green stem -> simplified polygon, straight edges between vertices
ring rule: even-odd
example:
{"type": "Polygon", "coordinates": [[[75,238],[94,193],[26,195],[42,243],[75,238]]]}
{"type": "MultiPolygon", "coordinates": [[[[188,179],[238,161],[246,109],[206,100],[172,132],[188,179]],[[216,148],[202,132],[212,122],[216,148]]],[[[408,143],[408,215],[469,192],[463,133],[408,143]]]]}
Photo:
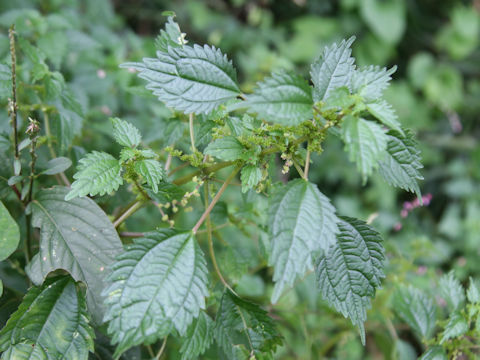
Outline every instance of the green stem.
{"type": "MultiPolygon", "coordinates": [[[[45,133],[47,138],[47,145],[49,149],[50,154],[52,158],[53,159],[57,157],[56,153],[53,146],[52,142],[51,127],[50,129],[49,119],[48,115],[46,111],[43,111],[45,129],[45,133]]],[[[71,184],[64,172],[62,172],[58,174],[57,180],[61,179],[61,182],[59,181],[60,184],[62,181],[64,185],[70,187],[71,184]]]]}
{"type": "Polygon", "coordinates": [[[129,208],[116,220],[115,220],[113,224],[115,228],[116,228],[129,217],[133,214],[139,209],[143,206],[144,202],[142,201],[137,201],[129,208]]]}
{"type": "Polygon", "coordinates": [[[203,174],[207,175],[229,166],[233,165],[235,163],[232,161],[224,161],[226,162],[221,162],[210,166],[203,169],[200,169],[190,174],[184,176],[173,181],[173,184],[178,185],[182,185],[189,182],[192,178],[201,174],[203,174]]]}
{"type": "Polygon", "coordinates": [[[197,151],[195,146],[194,135],[193,120],[194,116],[193,113],[190,113],[189,116],[189,128],[190,136],[192,151],[193,152],[195,153],[197,151]]]}
{"type": "Polygon", "coordinates": [[[159,360],[161,357],[166,347],[167,340],[168,336],[166,336],[163,341],[161,347],[158,352],[154,359],[157,360],[159,360]]]}
{"type": "MultiPolygon", "coordinates": [[[[18,110],[16,88],[16,61],[15,38],[15,25],[12,25],[9,30],[10,49],[11,61],[11,76],[12,94],[12,98],[10,101],[10,106],[9,108],[11,125],[13,129],[14,145],[14,169],[16,168],[15,163],[19,163],[18,133],[17,128],[17,114],[18,110]]],[[[20,175],[15,172],[15,175],[20,175]]]]}
{"type": "Polygon", "coordinates": [[[310,164],[310,158],[311,154],[309,149],[308,147],[309,143],[307,146],[307,150],[305,163],[304,170],[304,179],[307,180],[308,180],[308,176],[310,164]]]}

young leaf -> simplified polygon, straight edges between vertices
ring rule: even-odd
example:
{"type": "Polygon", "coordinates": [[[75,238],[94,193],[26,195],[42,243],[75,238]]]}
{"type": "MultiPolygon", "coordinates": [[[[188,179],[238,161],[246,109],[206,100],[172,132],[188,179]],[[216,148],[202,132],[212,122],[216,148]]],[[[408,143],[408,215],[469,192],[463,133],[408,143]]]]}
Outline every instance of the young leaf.
{"type": "Polygon", "coordinates": [[[139,130],[129,122],[122,120],[118,118],[110,118],[113,125],[113,135],[117,143],[123,146],[133,148],[137,147],[140,143],[142,139],[139,130]]]}
{"type": "Polygon", "coordinates": [[[344,40],[339,44],[334,44],[329,47],[325,47],[323,53],[318,59],[313,62],[310,73],[314,85],[313,94],[313,99],[315,102],[327,100],[331,91],[339,87],[346,86],[350,89],[350,79],[355,68],[354,59],[351,55],[351,45],[356,38],[352,36],[349,40],[344,40]]]}
{"type": "Polygon", "coordinates": [[[461,313],[457,312],[453,312],[450,317],[444,331],[441,339],[439,344],[442,344],[448,340],[465,334],[469,330],[469,326],[468,321],[461,313]]]}
{"type": "Polygon", "coordinates": [[[367,120],[350,116],[346,116],[342,126],[342,136],[351,161],[355,161],[365,183],[367,177],[372,173],[372,169],[378,167],[378,161],[385,155],[385,151],[387,147],[387,137],[381,126],[372,121],[367,120]]]}
{"type": "Polygon", "coordinates": [[[405,135],[401,127],[399,122],[397,120],[398,118],[394,110],[389,103],[384,100],[379,100],[381,101],[374,102],[366,105],[368,111],[377,119],[390,128],[399,132],[403,136],[405,135]]]}
{"type": "Polygon", "coordinates": [[[352,92],[360,95],[364,98],[366,102],[371,102],[375,101],[381,97],[384,90],[388,87],[391,76],[396,70],[396,66],[389,69],[376,66],[369,66],[356,70],[353,74],[351,79],[352,85],[352,92]]]}
{"type": "Polygon", "coordinates": [[[244,193],[248,191],[250,189],[256,186],[262,179],[263,175],[262,176],[262,171],[260,169],[257,165],[247,165],[242,168],[241,173],[242,192],[244,193]]]}
{"type": "Polygon", "coordinates": [[[93,343],[94,333],[88,322],[88,316],[83,289],[68,276],[48,279],[42,287],[32,287],[25,296],[17,311],[12,314],[6,325],[0,332],[0,351],[6,351],[9,355],[4,355],[2,359],[28,360],[33,359],[80,359],[87,360],[89,351],[93,351],[93,343]]]}
{"type": "Polygon", "coordinates": [[[158,193],[158,184],[164,179],[165,175],[164,171],[161,165],[157,160],[151,159],[145,159],[135,163],[135,171],[143,177],[147,183],[152,189],[154,193],[158,193]]]}
{"type": "Polygon", "coordinates": [[[108,153],[93,151],[80,160],[77,167],[77,171],[74,176],[75,181],[72,183],[70,192],[66,195],[65,200],[70,200],[76,197],[82,197],[88,195],[94,196],[98,194],[102,195],[116,191],[123,182],[121,175],[121,166],[118,160],[108,153]]]}
{"type": "Polygon", "coordinates": [[[110,321],[108,331],[112,336],[113,343],[117,344],[116,356],[135,345],[143,343],[151,343],[170,333],[173,327],[183,336],[194,318],[198,317],[200,310],[205,308],[205,298],[208,294],[207,285],[207,268],[204,256],[191,232],[180,233],[170,229],[162,229],[145,235],[145,238],[136,239],[112,266],[112,272],[109,277],[110,285],[103,293],[108,309],[104,321],[110,321]]]}
{"type": "Polygon", "coordinates": [[[7,209],[1,201],[0,203],[0,243],[0,262],[6,259],[17,249],[20,239],[20,233],[19,228],[17,224],[10,214],[7,209]]]}
{"type": "Polygon", "coordinates": [[[388,131],[387,136],[388,141],[386,152],[383,159],[379,160],[379,172],[389,184],[403,189],[408,191],[415,192],[420,199],[421,195],[420,189],[417,180],[423,179],[419,171],[423,167],[420,161],[420,153],[417,147],[413,134],[407,130],[404,136],[395,131],[388,131]]]}
{"type": "Polygon", "coordinates": [[[337,237],[337,242],[332,244],[328,253],[324,253],[318,258],[315,270],[320,290],[324,299],[339,312],[351,319],[352,323],[358,327],[363,343],[365,343],[365,336],[364,323],[366,319],[366,311],[370,306],[370,298],[374,297],[377,289],[381,287],[381,280],[384,276],[384,249],[382,245],[383,241],[378,232],[361,220],[342,216],[338,225],[340,231],[337,237]]]}
{"type": "Polygon", "coordinates": [[[166,24],[165,25],[165,30],[161,30],[155,41],[155,45],[157,49],[163,52],[168,52],[168,47],[181,47],[188,42],[185,39],[185,34],[181,32],[179,25],[174,21],[172,16],[169,16],[166,24]]]}
{"type": "Polygon", "coordinates": [[[408,286],[410,287],[401,288],[393,298],[393,302],[394,308],[399,317],[409,325],[420,338],[428,340],[432,335],[435,328],[436,316],[435,307],[433,301],[418,289],[408,286]]]}
{"type": "Polygon", "coordinates": [[[448,307],[451,311],[455,311],[464,306],[465,300],[465,293],[463,288],[459,280],[454,275],[453,271],[450,271],[448,274],[444,275],[440,278],[439,285],[439,291],[440,295],[447,303],[448,307]]]}
{"type": "Polygon", "coordinates": [[[285,287],[293,285],[297,276],[303,276],[307,270],[313,270],[313,255],[321,250],[327,251],[332,244],[336,242],[335,236],[338,231],[337,223],[338,219],[335,214],[335,210],[328,198],[321,193],[315,185],[302,179],[298,179],[289,182],[286,187],[278,187],[271,197],[269,209],[269,231],[271,239],[271,251],[269,262],[274,268],[273,280],[275,285],[271,300],[274,304],[279,298],[285,287]]]}
{"type": "Polygon", "coordinates": [[[444,350],[441,346],[436,345],[431,347],[424,353],[422,355],[418,360],[448,360],[446,354],[444,350]]]}
{"type": "Polygon", "coordinates": [[[198,318],[190,325],[185,336],[182,339],[182,344],[179,352],[182,353],[181,360],[196,359],[208,349],[213,341],[213,337],[214,323],[210,317],[203,311],[201,311],[198,318]]]}
{"type": "Polygon", "coordinates": [[[469,287],[467,291],[467,297],[469,302],[472,303],[480,303],[480,285],[477,281],[470,277],[469,281],[470,283],[469,287]]]}
{"type": "Polygon", "coordinates": [[[247,359],[249,353],[254,359],[257,355],[274,352],[277,345],[282,345],[282,338],[277,331],[274,323],[264,310],[255,304],[245,301],[233,294],[229,290],[225,290],[220,305],[215,322],[215,328],[214,333],[216,341],[223,350],[228,359],[239,360],[247,359]],[[247,357],[244,356],[246,352],[247,357]]]}
{"type": "Polygon", "coordinates": [[[148,81],[147,88],[153,91],[156,96],[168,106],[186,113],[207,113],[224,103],[240,94],[240,90],[237,84],[236,72],[232,64],[220,50],[214,47],[194,45],[193,47],[187,46],[180,48],[169,47],[167,52],[157,52],[157,58],[144,58],[142,63],[127,63],[120,66],[139,70],[139,77],[148,81]]]}
{"type": "Polygon", "coordinates": [[[70,167],[72,163],[70,159],[63,157],[60,157],[52,159],[47,163],[46,169],[39,173],[39,174],[50,175],[54,175],[62,172],[66,170],[70,167]]]}
{"type": "Polygon", "coordinates": [[[285,125],[297,125],[313,117],[312,108],[313,104],[311,87],[303,77],[297,75],[284,72],[278,72],[258,83],[258,87],[252,94],[247,96],[246,102],[242,105],[248,106],[249,111],[258,113],[258,115],[268,121],[285,125]]]}
{"type": "Polygon", "coordinates": [[[234,137],[230,136],[228,136],[221,138],[217,139],[209,144],[204,151],[205,154],[211,155],[216,157],[222,160],[228,161],[232,161],[241,158],[243,154],[246,150],[240,142],[234,137]]]}
{"type": "Polygon", "coordinates": [[[113,261],[115,256],[122,251],[122,245],[116,231],[108,218],[101,208],[92,200],[88,198],[77,198],[70,201],[63,200],[69,189],[57,186],[39,191],[27,210],[32,211],[32,226],[40,228],[40,247],[38,252],[27,266],[26,271],[32,282],[38,285],[42,283],[47,274],[57,269],[62,269],[68,271],[76,281],[84,281],[87,286],[87,304],[95,322],[101,323],[104,310],[100,293],[105,286],[104,280],[106,269],[113,261]]]}

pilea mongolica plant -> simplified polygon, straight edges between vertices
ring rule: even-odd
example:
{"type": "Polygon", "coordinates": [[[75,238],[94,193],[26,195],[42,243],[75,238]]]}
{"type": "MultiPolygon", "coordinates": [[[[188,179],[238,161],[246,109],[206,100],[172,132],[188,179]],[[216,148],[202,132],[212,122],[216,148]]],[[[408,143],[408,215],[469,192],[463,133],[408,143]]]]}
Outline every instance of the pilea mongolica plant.
{"type": "MultiPolygon", "coordinates": [[[[141,344],[152,358],[160,359],[172,338],[180,358],[271,359],[283,341],[271,312],[286,293],[309,273],[314,272],[319,294],[330,306],[352,321],[365,345],[365,323],[371,302],[384,277],[384,248],[379,233],[364,221],[339,214],[321,188],[309,181],[309,169],[317,165],[311,160],[321,154],[326,138],[338,138],[365,181],[376,170],[391,185],[413,192],[421,199],[419,186],[421,163],[412,132],[402,127],[390,105],[381,97],[396,69],[373,66],[357,68],[351,53],[354,37],[326,47],[312,64],[309,80],[291,71],[277,71],[258,83],[252,93],[242,93],[233,64],[217,47],[190,44],[171,16],[156,41],[156,53],[140,62],[125,63],[121,67],[138,74],[152,93],[172,111],[171,121],[189,124],[161,151],[146,146],[136,124],[112,117],[113,136],[120,149],[118,153],[91,151],[79,160],[72,185],[32,190],[38,175],[66,176],[62,172],[71,165],[69,158],[53,158],[41,174],[35,168],[39,123],[31,118],[26,141],[19,143],[14,133],[14,174],[8,181],[25,207],[28,224],[25,271],[33,285],[0,334],[1,359],[86,359],[94,349],[94,337],[107,337],[115,347],[114,358],[135,358],[127,353],[141,344]],[[259,304],[237,294],[235,283],[222,273],[222,265],[238,264],[242,255],[228,250],[221,262],[214,254],[238,233],[256,244],[259,259],[258,268],[267,271],[272,280],[270,304],[259,304]],[[117,214],[108,216],[92,198],[105,195],[114,196],[120,186],[127,186],[136,199],[117,214]],[[129,232],[127,220],[138,211],[153,204],[158,210],[158,221],[140,233],[129,232]],[[24,176],[19,151],[30,147],[31,160],[24,176]],[[232,203],[225,212],[218,211],[220,200],[228,188],[232,203]],[[32,254],[31,233],[39,228],[38,253],[32,254]],[[181,215],[192,220],[180,222],[181,215]]],[[[7,257],[18,247],[18,227],[2,205],[1,220],[11,242],[0,248],[0,260],[7,257]]],[[[16,130],[15,69],[15,43],[12,31],[12,97],[10,111],[13,125],[16,130]]],[[[160,127],[149,131],[165,132],[173,130],[160,127]]]]}

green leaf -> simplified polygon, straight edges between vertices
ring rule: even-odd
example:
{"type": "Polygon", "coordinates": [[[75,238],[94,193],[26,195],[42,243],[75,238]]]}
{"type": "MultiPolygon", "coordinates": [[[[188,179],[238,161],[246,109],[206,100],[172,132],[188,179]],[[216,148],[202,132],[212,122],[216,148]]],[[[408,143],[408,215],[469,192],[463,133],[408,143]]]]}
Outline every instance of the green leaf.
{"type": "Polygon", "coordinates": [[[441,346],[435,345],[427,350],[425,353],[423,353],[419,360],[448,360],[447,356],[445,352],[441,346]]]}
{"type": "Polygon", "coordinates": [[[356,37],[352,37],[347,40],[343,40],[339,45],[335,43],[329,47],[325,47],[322,55],[312,63],[310,74],[314,85],[313,94],[313,98],[315,102],[327,100],[330,95],[330,92],[339,87],[345,86],[350,87],[350,79],[355,68],[354,59],[351,55],[351,45],[356,37]]]}
{"type": "Polygon", "coordinates": [[[454,311],[459,309],[464,306],[465,302],[465,293],[463,288],[459,280],[455,276],[453,271],[450,271],[448,274],[444,275],[440,278],[439,285],[439,295],[445,300],[450,311],[454,311]]]}
{"type": "Polygon", "coordinates": [[[214,323],[210,317],[205,312],[201,311],[198,318],[190,325],[185,336],[182,339],[182,344],[180,350],[182,360],[196,359],[208,349],[213,341],[213,337],[214,323]]]}
{"type": "Polygon", "coordinates": [[[113,125],[113,136],[116,142],[121,145],[127,147],[133,148],[137,147],[140,143],[142,139],[139,130],[135,126],[128,122],[117,118],[110,118],[113,125]]]}
{"type": "Polygon", "coordinates": [[[236,72],[232,64],[220,50],[214,47],[194,45],[193,47],[187,46],[180,48],[169,47],[167,52],[157,52],[157,58],[144,58],[142,63],[128,63],[120,66],[139,70],[139,77],[148,81],[147,88],[153,91],[156,96],[168,106],[186,113],[208,113],[227,101],[235,98],[241,93],[237,83],[236,72]]]}
{"type": "Polygon", "coordinates": [[[390,128],[397,131],[404,136],[405,135],[401,127],[399,122],[397,121],[398,117],[395,112],[391,105],[384,100],[382,100],[372,103],[366,105],[368,111],[377,119],[390,128]]]}
{"type": "Polygon", "coordinates": [[[7,259],[17,248],[19,243],[20,237],[20,233],[19,228],[17,224],[10,214],[7,209],[1,201],[0,204],[0,244],[0,261],[7,259]]]}
{"type": "Polygon", "coordinates": [[[265,311],[255,304],[244,300],[231,293],[228,289],[224,291],[215,322],[215,339],[224,352],[228,359],[239,360],[247,359],[249,354],[254,357],[262,354],[274,352],[277,345],[282,345],[282,338],[277,331],[273,320],[269,317],[265,311]],[[243,357],[246,352],[247,357],[243,357]]]}
{"type": "Polygon", "coordinates": [[[114,258],[122,249],[122,245],[115,229],[102,209],[92,200],[88,198],[77,198],[70,201],[63,200],[69,189],[58,186],[41,190],[29,206],[28,210],[32,212],[32,226],[40,228],[40,244],[39,253],[35,255],[26,268],[27,273],[34,284],[41,284],[46,276],[52,271],[59,269],[67,270],[76,281],[84,281],[87,286],[87,304],[95,322],[101,323],[104,310],[100,293],[105,286],[105,274],[108,266],[113,262],[114,258]]]}
{"type": "Polygon", "coordinates": [[[72,183],[70,192],[66,195],[65,199],[70,200],[76,197],[82,197],[88,195],[94,196],[98,194],[102,195],[116,191],[123,182],[121,175],[121,166],[118,160],[108,153],[93,151],[80,160],[77,167],[77,171],[74,176],[75,181],[72,183]]]}
{"type": "Polygon", "coordinates": [[[263,176],[262,172],[258,166],[256,165],[247,165],[242,168],[241,173],[242,192],[244,193],[248,191],[249,189],[253,188],[262,180],[263,176]]]}
{"type": "Polygon", "coordinates": [[[445,343],[447,340],[458,337],[465,334],[469,330],[469,326],[468,321],[463,315],[458,312],[453,312],[450,317],[443,333],[440,343],[441,344],[445,343]]]}
{"type": "Polygon", "coordinates": [[[391,75],[396,71],[397,67],[395,66],[389,69],[371,65],[357,70],[352,74],[352,92],[360,95],[364,98],[366,102],[372,102],[377,100],[382,96],[383,92],[388,86],[391,79],[391,75]]]}
{"type": "Polygon", "coordinates": [[[271,122],[294,126],[311,119],[313,115],[312,110],[313,103],[312,96],[312,89],[306,80],[302,77],[297,75],[284,72],[278,72],[258,83],[258,88],[250,95],[248,95],[246,101],[239,106],[248,106],[250,112],[256,112],[262,118],[271,122]]]}
{"type": "Polygon", "coordinates": [[[355,105],[355,100],[350,93],[350,90],[346,86],[342,86],[335,89],[331,91],[328,99],[325,103],[321,110],[340,109],[345,109],[355,105]]]}
{"type": "Polygon", "coordinates": [[[157,49],[163,52],[168,52],[168,47],[178,48],[182,46],[188,42],[185,39],[185,33],[182,33],[178,24],[174,21],[172,16],[169,16],[166,24],[165,25],[165,30],[160,30],[160,34],[157,37],[155,41],[155,45],[157,49]]]}
{"type": "Polygon", "coordinates": [[[420,153],[417,148],[417,144],[414,138],[413,133],[407,130],[404,136],[394,130],[387,133],[388,144],[387,142],[387,150],[384,158],[379,161],[379,172],[389,184],[411,192],[415,192],[420,199],[421,193],[417,180],[422,180],[423,178],[419,171],[423,167],[420,161],[420,153]]]}
{"type": "Polygon", "coordinates": [[[40,173],[40,174],[49,175],[54,175],[63,172],[68,169],[71,165],[72,164],[71,160],[65,157],[59,157],[57,158],[51,159],[46,165],[46,169],[41,172],[40,173]]]}
{"type": "Polygon", "coordinates": [[[93,351],[93,343],[94,333],[88,322],[88,316],[83,289],[68,276],[48,279],[42,287],[32,287],[25,296],[17,311],[12,314],[6,325],[0,333],[0,351],[6,351],[2,359],[20,360],[37,359],[82,359],[87,360],[89,351],[93,351]]]}
{"type": "Polygon", "coordinates": [[[145,159],[135,163],[134,168],[135,166],[135,171],[143,177],[147,183],[152,189],[154,193],[158,193],[158,186],[160,182],[164,179],[165,173],[161,165],[157,160],[151,159],[145,159]]]}
{"type": "Polygon", "coordinates": [[[409,325],[422,340],[431,338],[432,335],[435,328],[436,316],[435,306],[432,300],[420,290],[410,286],[406,287],[400,288],[393,298],[393,307],[398,316],[409,325]]]}
{"type": "Polygon", "coordinates": [[[269,206],[269,230],[271,241],[271,250],[269,262],[274,268],[273,280],[275,285],[271,299],[272,303],[276,303],[285,287],[292,286],[297,276],[302,277],[309,270],[313,270],[313,256],[321,250],[327,251],[336,241],[335,236],[338,231],[337,223],[338,219],[335,214],[335,210],[328,198],[321,193],[315,185],[302,179],[298,179],[289,182],[286,187],[280,187],[272,194],[269,206]]]}
{"type": "Polygon", "coordinates": [[[409,343],[400,339],[396,339],[394,343],[394,346],[392,359],[397,360],[417,360],[417,354],[415,348],[409,343]]]}
{"type": "Polygon", "coordinates": [[[469,281],[471,282],[467,291],[467,297],[469,302],[472,303],[480,303],[480,285],[477,281],[470,277],[469,281]]]}
{"type": "Polygon", "coordinates": [[[207,268],[204,256],[193,235],[189,232],[180,233],[170,229],[164,229],[146,234],[145,238],[136,239],[133,244],[128,246],[125,252],[118,257],[112,268],[109,287],[103,292],[108,309],[104,320],[110,321],[108,331],[112,336],[112,342],[118,344],[115,357],[136,344],[151,343],[171,332],[174,327],[183,337],[194,318],[199,316],[200,309],[205,309],[205,298],[208,294],[207,285],[207,268]]]}
{"type": "Polygon", "coordinates": [[[324,253],[318,258],[315,270],[322,297],[332,306],[346,317],[350,318],[353,324],[358,327],[363,343],[365,343],[365,334],[364,323],[367,317],[366,312],[370,305],[370,298],[374,297],[377,289],[381,287],[381,280],[384,276],[384,254],[383,241],[378,232],[361,220],[347,217],[341,217],[338,226],[340,231],[337,237],[337,241],[331,245],[328,253],[324,253]]]}
{"type": "Polygon", "coordinates": [[[362,17],[369,27],[371,28],[372,32],[385,42],[389,44],[395,44],[399,42],[403,35],[406,27],[406,3],[402,0],[360,0],[361,8],[361,13],[362,17]]]}
{"type": "Polygon", "coordinates": [[[345,116],[342,126],[342,136],[345,143],[346,150],[348,151],[350,160],[355,162],[362,176],[364,183],[367,177],[371,174],[373,169],[378,167],[378,161],[385,155],[387,146],[387,137],[383,129],[379,125],[374,122],[351,116],[345,116]]]}
{"type": "Polygon", "coordinates": [[[246,150],[240,142],[234,137],[231,136],[227,136],[222,138],[217,139],[208,145],[204,151],[205,154],[214,156],[222,160],[228,161],[232,161],[241,158],[246,150]]]}

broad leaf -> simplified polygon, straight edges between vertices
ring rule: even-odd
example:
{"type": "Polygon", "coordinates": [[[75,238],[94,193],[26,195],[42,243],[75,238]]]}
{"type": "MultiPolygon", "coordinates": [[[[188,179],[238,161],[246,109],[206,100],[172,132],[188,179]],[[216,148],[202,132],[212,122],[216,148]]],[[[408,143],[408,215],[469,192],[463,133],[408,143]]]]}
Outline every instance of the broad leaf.
{"type": "Polygon", "coordinates": [[[145,159],[139,161],[135,163],[135,171],[143,177],[147,183],[152,189],[154,193],[158,193],[158,186],[160,182],[164,179],[165,175],[164,171],[161,165],[157,160],[151,159],[145,159]]]}
{"type": "Polygon", "coordinates": [[[442,344],[448,340],[454,338],[458,337],[465,334],[469,329],[469,325],[468,321],[461,313],[457,312],[453,312],[450,317],[444,331],[441,339],[439,344],[442,344]]]}
{"type": "Polygon", "coordinates": [[[243,146],[235,137],[231,136],[227,136],[215,140],[208,145],[204,151],[205,154],[211,155],[216,157],[222,160],[228,161],[232,161],[241,158],[246,150],[243,146]]]}
{"type": "Polygon", "coordinates": [[[394,297],[393,299],[393,303],[395,311],[400,318],[408,324],[421,339],[429,339],[432,335],[435,327],[436,317],[435,307],[433,301],[426,295],[418,289],[411,287],[406,287],[400,289],[394,297]]]}
{"type": "Polygon", "coordinates": [[[77,171],[74,176],[75,181],[72,183],[70,192],[66,195],[65,199],[70,200],[76,197],[82,197],[88,195],[94,196],[98,194],[102,195],[116,191],[123,182],[121,174],[121,166],[118,160],[108,153],[93,151],[80,160],[77,167],[77,171]]]}
{"type": "Polygon", "coordinates": [[[94,333],[88,322],[88,316],[83,289],[68,276],[48,279],[42,287],[32,287],[25,296],[17,311],[12,314],[6,325],[0,333],[0,351],[6,351],[1,359],[21,360],[38,359],[87,359],[89,351],[93,351],[93,343],[94,333]]]}
{"type": "Polygon", "coordinates": [[[393,108],[385,100],[381,100],[376,102],[372,103],[366,105],[368,111],[377,119],[390,128],[397,131],[404,136],[405,135],[401,127],[399,122],[397,120],[398,118],[393,108]]]}
{"type": "Polygon", "coordinates": [[[19,243],[20,237],[20,233],[19,228],[17,224],[10,214],[7,209],[1,201],[0,203],[0,255],[0,261],[2,261],[9,257],[17,248],[19,243]]]}
{"type": "Polygon", "coordinates": [[[271,353],[275,351],[277,345],[282,345],[282,338],[277,331],[273,320],[269,317],[265,311],[255,304],[246,301],[233,294],[228,290],[224,291],[215,322],[215,339],[224,352],[227,358],[234,360],[243,360],[249,358],[248,354],[253,358],[259,354],[271,353]]]}
{"type": "Polygon", "coordinates": [[[367,120],[351,116],[347,116],[344,120],[342,126],[342,136],[345,143],[346,150],[348,151],[350,160],[355,162],[362,176],[364,183],[367,177],[371,174],[373,169],[378,167],[378,163],[380,159],[385,156],[385,151],[387,147],[387,137],[381,126],[372,121],[367,120]]]}
{"type": "Polygon", "coordinates": [[[350,79],[355,68],[354,59],[351,55],[351,45],[356,38],[352,36],[349,40],[344,40],[339,44],[334,44],[329,47],[325,47],[322,55],[312,63],[310,74],[314,85],[313,94],[313,98],[315,102],[327,100],[331,91],[339,87],[346,86],[350,89],[350,79]]]}
{"type": "Polygon", "coordinates": [[[205,308],[205,298],[208,294],[207,285],[207,270],[204,256],[191,232],[180,233],[169,229],[163,229],[145,235],[145,238],[136,239],[117,260],[113,265],[110,277],[110,286],[103,292],[108,309],[104,320],[110,321],[108,331],[112,336],[113,343],[117,344],[116,356],[132,346],[143,343],[151,343],[171,332],[173,327],[183,336],[186,332],[188,327],[199,314],[200,310],[205,308]]]}
{"type": "Polygon", "coordinates": [[[63,157],[60,157],[52,159],[46,164],[46,169],[39,173],[40,174],[48,175],[52,175],[60,173],[66,170],[70,167],[72,163],[70,159],[63,157]]]}
{"type": "Polygon", "coordinates": [[[167,52],[157,51],[157,58],[144,58],[142,63],[131,63],[123,64],[122,67],[137,69],[140,77],[148,81],[147,88],[153,91],[156,96],[168,106],[186,113],[207,113],[229,100],[236,98],[240,93],[236,77],[236,72],[232,64],[220,50],[214,47],[194,45],[193,47],[185,46],[178,48],[169,47],[167,52]]]}
{"type": "Polygon", "coordinates": [[[247,165],[242,168],[241,173],[242,192],[244,193],[246,192],[250,189],[254,187],[261,181],[263,176],[262,173],[261,169],[256,165],[247,165]]]}
{"type": "Polygon", "coordinates": [[[297,276],[303,276],[307,271],[313,269],[313,256],[321,250],[327,251],[331,245],[336,242],[335,236],[338,231],[337,223],[338,219],[335,214],[335,210],[328,198],[321,193],[315,185],[302,179],[297,179],[288,183],[286,187],[278,187],[271,197],[269,209],[269,231],[271,239],[271,251],[269,262],[274,268],[273,280],[275,285],[272,297],[272,304],[277,301],[285,287],[292,286],[297,276]]]}
{"type": "Polygon", "coordinates": [[[166,24],[165,25],[165,30],[160,30],[160,34],[157,37],[155,41],[155,45],[157,49],[163,52],[168,52],[168,47],[181,47],[188,42],[184,38],[185,34],[181,32],[179,25],[174,21],[172,16],[169,16],[166,24]]]}
{"type": "Polygon", "coordinates": [[[315,271],[322,296],[327,302],[346,317],[350,318],[353,324],[359,328],[362,341],[365,344],[365,336],[364,323],[366,319],[366,312],[370,305],[370,298],[374,297],[377,289],[381,287],[381,280],[384,276],[384,249],[382,245],[382,239],[378,232],[361,220],[346,217],[342,217],[338,224],[340,231],[337,237],[337,241],[331,247],[327,254],[323,254],[318,258],[315,271]]]}
{"type": "Polygon", "coordinates": [[[379,172],[389,184],[403,189],[408,191],[415,192],[420,199],[421,197],[421,192],[417,181],[424,179],[418,170],[424,167],[420,162],[420,153],[413,135],[408,129],[403,136],[395,131],[388,131],[387,136],[388,141],[386,152],[383,159],[379,160],[379,172]]]}
{"type": "Polygon", "coordinates": [[[62,269],[68,271],[76,281],[84,281],[87,286],[87,303],[96,323],[101,323],[104,311],[102,298],[100,294],[105,285],[104,280],[107,268],[113,261],[115,256],[122,251],[122,245],[115,229],[102,209],[92,200],[88,198],[79,198],[69,201],[63,200],[69,189],[57,186],[52,188],[41,190],[29,206],[28,210],[32,212],[32,226],[40,228],[40,249],[26,268],[29,278],[37,285],[41,284],[48,273],[57,269],[62,269]]]}
{"type": "Polygon", "coordinates": [[[118,118],[110,118],[113,125],[113,135],[116,142],[121,145],[127,147],[133,148],[137,147],[140,143],[142,139],[139,130],[129,122],[122,120],[118,118]]]}
{"type": "Polygon", "coordinates": [[[459,280],[455,276],[453,271],[450,271],[448,274],[444,275],[440,278],[439,285],[439,294],[445,301],[450,311],[454,311],[464,306],[465,302],[465,293],[463,288],[459,280]]]}
{"type": "Polygon", "coordinates": [[[384,90],[388,87],[391,76],[396,70],[396,66],[389,69],[376,66],[369,66],[357,70],[353,73],[351,81],[352,92],[360,95],[368,102],[374,102],[382,96],[384,90]]]}
{"type": "Polygon", "coordinates": [[[210,317],[205,312],[201,311],[198,318],[190,325],[185,336],[182,339],[182,344],[179,352],[182,354],[182,360],[192,359],[196,359],[208,349],[213,341],[213,337],[214,323],[210,317]]]}
{"type": "Polygon", "coordinates": [[[312,96],[312,89],[306,80],[302,77],[297,75],[284,72],[273,73],[271,77],[265,79],[258,84],[258,88],[252,94],[247,96],[246,102],[243,105],[247,106],[251,112],[256,112],[262,118],[268,121],[285,125],[297,125],[307,120],[311,119],[313,115],[312,110],[313,103],[312,96]]]}

